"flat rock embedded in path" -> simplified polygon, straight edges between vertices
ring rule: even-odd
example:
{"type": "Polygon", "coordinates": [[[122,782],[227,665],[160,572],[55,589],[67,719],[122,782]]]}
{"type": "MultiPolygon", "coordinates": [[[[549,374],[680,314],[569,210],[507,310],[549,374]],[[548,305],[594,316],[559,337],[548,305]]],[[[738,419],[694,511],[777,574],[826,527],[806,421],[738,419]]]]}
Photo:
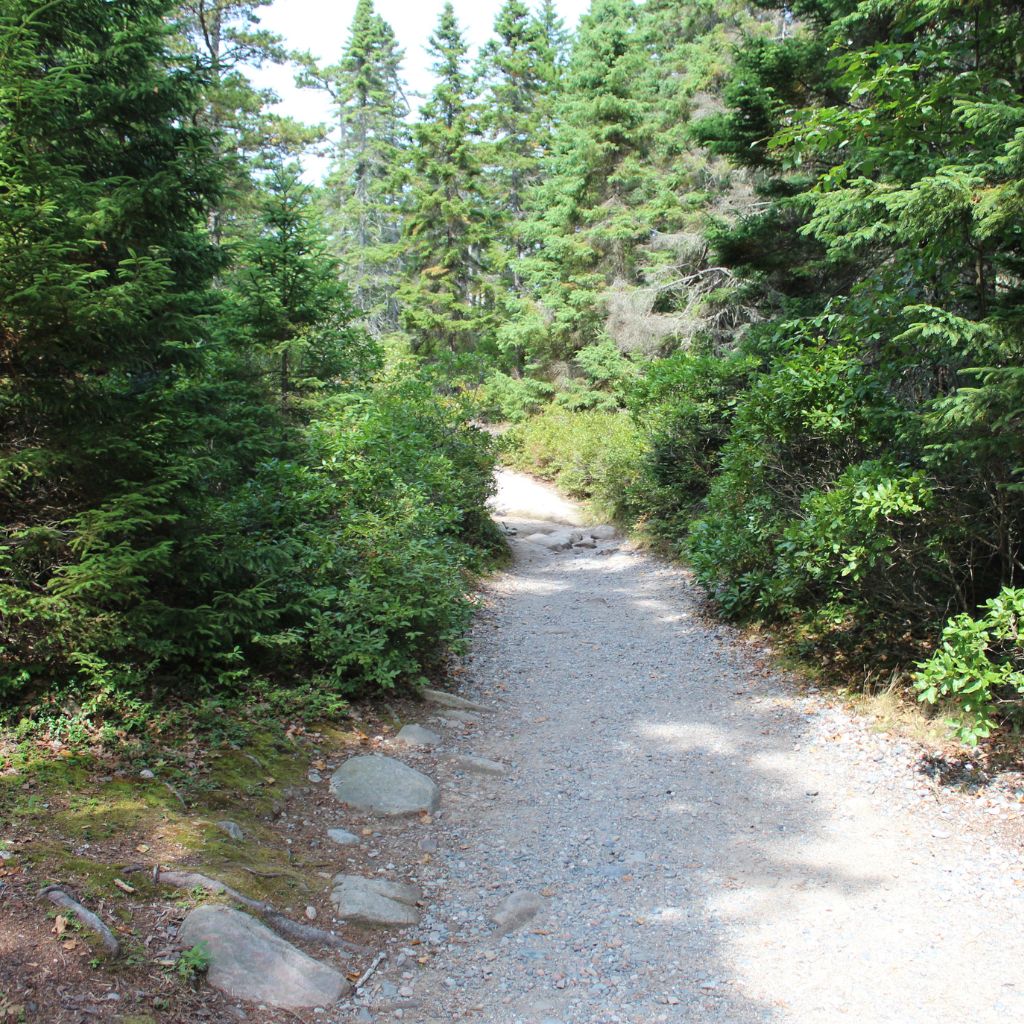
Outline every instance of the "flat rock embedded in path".
{"type": "Polygon", "coordinates": [[[505,776],[508,772],[507,766],[497,761],[472,755],[460,754],[452,754],[449,759],[455,766],[469,772],[499,776],[505,776]]]}
{"type": "Polygon", "coordinates": [[[340,827],[338,828],[331,828],[327,830],[328,838],[333,842],[339,845],[348,846],[358,844],[359,838],[353,833],[340,827]]]}
{"type": "Polygon", "coordinates": [[[335,887],[330,897],[342,919],[368,925],[384,927],[405,927],[417,924],[420,916],[414,904],[423,896],[417,887],[382,879],[342,874],[335,877],[335,887]]]}
{"type": "Polygon", "coordinates": [[[207,979],[210,985],[232,998],[287,1009],[330,1006],[350,991],[351,986],[341,973],[307,955],[246,913],[218,905],[203,905],[190,912],[179,930],[178,941],[185,949],[204,941],[210,958],[207,979]]]}
{"type": "Polygon", "coordinates": [[[424,747],[428,748],[438,745],[442,738],[439,734],[419,724],[412,723],[403,726],[396,736],[394,742],[400,745],[415,747],[424,747]]]}
{"type": "Polygon", "coordinates": [[[522,890],[510,894],[492,913],[490,919],[497,927],[499,934],[505,934],[516,929],[529,921],[543,908],[544,902],[540,896],[530,891],[522,890]]]}
{"type": "Polygon", "coordinates": [[[461,724],[475,724],[481,721],[479,714],[472,712],[455,709],[446,709],[443,718],[449,721],[455,721],[461,724]]]}
{"type": "Polygon", "coordinates": [[[459,709],[468,711],[489,712],[490,708],[484,705],[448,692],[425,688],[420,691],[420,695],[425,701],[451,709],[459,709]]]}
{"type": "Polygon", "coordinates": [[[428,777],[398,760],[384,756],[364,755],[351,758],[335,771],[331,779],[330,788],[336,799],[354,808],[383,816],[394,816],[433,811],[439,806],[440,793],[436,784],[428,777]]]}

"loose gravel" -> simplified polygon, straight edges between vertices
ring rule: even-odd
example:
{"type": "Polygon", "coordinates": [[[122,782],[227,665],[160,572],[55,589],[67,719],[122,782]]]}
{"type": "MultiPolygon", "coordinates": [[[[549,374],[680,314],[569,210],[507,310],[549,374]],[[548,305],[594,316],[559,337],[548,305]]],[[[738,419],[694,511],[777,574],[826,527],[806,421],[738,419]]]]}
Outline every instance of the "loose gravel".
{"type": "Polygon", "coordinates": [[[469,722],[441,716],[442,749],[401,754],[442,786],[441,809],[424,820],[378,826],[389,875],[415,879],[425,894],[421,923],[387,940],[387,957],[351,1003],[331,1014],[339,1021],[483,1022],[489,1024],[651,1024],[657,1022],[928,1024],[1024,1021],[1024,871],[1019,794],[1005,789],[982,801],[970,783],[947,785],[917,744],[879,734],[828,697],[802,689],[770,666],[770,650],[702,617],[699,594],[687,573],[607,536],[593,549],[554,551],[520,538],[581,518],[556,495],[525,477],[503,473],[497,513],[515,531],[513,567],[487,583],[460,691],[493,711],[469,722]],[[482,757],[506,767],[501,777],[464,771],[451,753],[482,757]],[[511,895],[534,910],[509,928],[494,924],[511,895]]]}

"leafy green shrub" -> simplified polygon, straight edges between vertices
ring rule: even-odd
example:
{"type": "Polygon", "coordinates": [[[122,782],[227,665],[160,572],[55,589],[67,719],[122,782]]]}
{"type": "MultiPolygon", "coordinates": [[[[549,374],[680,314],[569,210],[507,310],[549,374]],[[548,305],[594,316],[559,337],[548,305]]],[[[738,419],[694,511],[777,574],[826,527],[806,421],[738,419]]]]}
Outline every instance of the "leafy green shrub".
{"type": "Polygon", "coordinates": [[[920,664],[914,683],[921,701],[933,705],[950,700],[958,711],[958,718],[950,722],[960,739],[972,745],[989,736],[1001,721],[1008,721],[1018,728],[1024,721],[1024,645],[1021,638],[1021,624],[1024,619],[1024,590],[1004,587],[997,596],[986,601],[977,617],[964,613],[951,618],[942,633],[941,645],[928,660],[920,664]]]}
{"type": "Polygon", "coordinates": [[[801,611],[819,637],[831,632],[833,645],[845,629],[856,642],[880,640],[891,647],[906,630],[908,621],[914,621],[919,633],[942,614],[933,595],[942,593],[948,575],[941,537],[934,528],[935,485],[926,473],[881,460],[854,464],[825,488],[808,493],[802,500],[799,515],[786,527],[776,547],[774,602],[787,615],[801,611]]]}
{"type": "Polygon", "coordinates": [[[200,941],[188,949],[181,952],[175,964],[175,970],[181,979],[193,984],[199,977],[207,972],[212,962],[208,942],[200,941]]]}
{"type": "Polygon", "coordinates": [[[542,413],[515,427],[506,435],[505,444],[508,459],[515,465],[551,480],[572,497],[591,500],[599,513],[620,520],[629,520],[633,517],[632,505],[641,470],[644,447],[643,436],[628,415],[622,412],[595,411],[571,412],[553,404],[542,413]]]}
{"type": "Polygon", "coordinates": [[[474,396],[480,415],[491,421],[504,421],[517,423],[538,412],[552,397],[555,389],[547,382],[528,377],[514,377],[495,369],[487,377],[474,396]]]}
{"type": "Polygon", "coordinates": [[[798,351],[778,361],[768,372],[758,375],[738,400],[729,437],[721,450],[719,470],[708,492],[706,511],[692,526],[685,548],[701,580],[712,588],[726,611],[779,614],[785,605],[788,586],[777,576],[776,547],[788,526],[798,518],[805,494],[830,486],[852,462],[860,460],[870,445],[869,403],[866,399],[861,363],[850,350],[839,345],[820,345],[798,351]]]}
{"type": "Polygon", "coordinates": [[[585,346],[576,353],[573,360],[583,371],[591,387],[609,392],[622,403],[638,373],[636,366],[623,354],[613,340],[607,338],[597,343],[585,346]]]}
{"type": "Polygon", "coordinates": [[[760,362],[755,358],[736,354],[723,357],[680,351],[665,359],[652,362],[631,388],[628,406],[649,437],[649,449],[645,461],[644,514],[652,531],[675,543],[685,537],[690,522],[708,493],[719,464],[719,454],[727,439],[738,398],[760,362]]]}
{"type": "Polygon", "coordinates": [[[568,382],[560,389],[555,397],[556,404],[571,412],[595,411],[614,412],[620,408],[620,402],[614,394],[593,388],[578,380],[573,380],[568,382]]]}

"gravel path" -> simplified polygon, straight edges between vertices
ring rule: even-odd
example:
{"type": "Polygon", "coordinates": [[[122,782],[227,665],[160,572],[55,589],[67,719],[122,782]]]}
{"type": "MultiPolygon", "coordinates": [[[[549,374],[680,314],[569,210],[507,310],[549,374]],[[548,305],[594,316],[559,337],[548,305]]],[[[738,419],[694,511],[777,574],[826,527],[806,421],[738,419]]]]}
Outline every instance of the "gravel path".
{"type": "Polygon", "coordinates": [[[557,495],[524,477],[503,473],[498,512],[517,529],[514,566],[488,583],[460,691],[496,709],[477,723],[446,721],[446,748],[506,763],[506,777],[483,775],[453,767],[444,750],[405,758],[438,778],[444,795],[440,814],[395,833],[391,869],[406,843],[429,905],[419,928],[396,935],[390,955],[344,1020],[566,1024],[681,1022],[1000,1022],[1024,1020],[1024,864],[1018,844],[1020,804],[1001,795],[988,807],[969,793],[937,785],[920,771],[920,749],[885,737],[819,695],[803,693],[766,665],[767,650],[703,619],[689,575],[614,539],[591,549],[554,552],[518,539],[578,516],[557,495]],[[522,889],[543,897],[543,909],[523,927],[499,937],[488,917],[509,894],[522,889]]]}

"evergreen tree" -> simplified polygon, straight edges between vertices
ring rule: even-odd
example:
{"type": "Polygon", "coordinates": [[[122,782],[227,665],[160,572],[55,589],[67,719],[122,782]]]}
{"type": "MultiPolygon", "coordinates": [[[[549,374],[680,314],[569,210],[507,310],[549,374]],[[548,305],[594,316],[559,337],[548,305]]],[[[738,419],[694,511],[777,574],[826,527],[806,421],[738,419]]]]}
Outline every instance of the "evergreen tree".
{"type": "Polygon", "coordinates": [[[433,68],[437,81],[415,127],[414,171],[407,203],[405,241],[408,263],[407,278],[400,292],[403,325],[410,334],[414,351],[431,354],[472,350],[485,339],[491,319],[492,297],[486,255],[490,239],[490,227],[485,198],[476,116],[466,66],[466,47],[450,1],[445,5],[427,51],[436,59],[433,68]]]}
{"type": "Polygon", "coordinates": [[[238,299],[234,317],[238,331],[248,337],[247,360],[260,377],[276,381],[276,397],[294,418],[305,412],[302,400],[305,396],[323,397],[340,385],[364,379],[376,364],[375,351],[362,332],[350,326],[355,314],[346,286],[341,281],[339,265],[329,252],[316,216],[312,187],[302,183],[298,166],[278,165],[261,184],[254,230],[238,247],[232,282],[238,299]]]}
{"type": "Polygon", "coordinates": [[[205,220],[218,196],[219,180],[210,131],[196,117],[205,84],[197,68],[177,65],[169,51],[165,0],[62,0],[41,6],[29,0],[6,0],[0,14],[0,197],[0,347],[4,433],[2,466],[4,646],[18,676],[5,686],[32,683],[40,676],[109,678],[111,663],[132,663],[142,672],[161,659],[181,625],[159,597],[173,570],[177,538],[198,524],[188,522],[189,504],[217,456],[210,435],[187,410],[201,389],[217,343],[210,335],[210,279],[221,263],[205,234],[205,220]]]}
{"type": "Polygon", "coordinates": [[[373,10],[372,0],[358,1],[343,59],[336,65],[320,69],[307,60],[304,81],[328,90],[336,110],[338,134],[326,183],[325,204],[333,247],[355,300],[375,335],[397,327],[396,279],[400,269],[400,240],[402,229],[402,192],[408,177],[409,132],[405,121],[409,108],[401,73],[402,52],[389,24],[373,10]]]}
{"type": "MultiPolygon", "coordinates": [[[[523,290],[519,261],[530,247],[523,233],[526,194],[540,182],[543,157],[551,151],[554,104],[561,74],[557,49],[559,24],[552,9],[546,9],[539,18],[533,16],[522,0],[506,0],[495,21],[495,37],[482,48],[476,71],[481,105],[480,123],[484,134],[483,159],[487,165],[486,176],[487,196],[495,226],[490,262],[500,278],[509,317],[515,317],[523,290]]],[[[521,369],[524,353],[516,352],[512,361],[521,369]]]]}
{"type": "Polygon", "coordinates": [[[563,357],[600,337],[603,314],[598,298],[603,288],[617,278],[632,278],[634,249],[644,230],[631,201],[637,182],[637,167],[648,150],[643,101],[632,89],[643,68],[643,54],[636,31],[637,10],[632,0],[596,0],[579,26],[557,112],[558,126],[552,156],[545,166],[545,182],[531,194],[526,237],[538,253],[524,261],[524,269],[547,313],[525,319],[510,332],[528,350],[544,346],[547,356],[563,357]]]}
{"type": "Polygon", "coordinates": [[[315,140],[316,132],[290,118],[280,117],[270,109],[278,100],[271,91],[255,89],[246,72],[267,62],[283,63],[288,55],[279,36],[260,28],[259,11],[273,0],[178,0],[171,13],[184,53],[198,61],[205,74],[205,102],[202,116],[218,145],[225,179],[224,195],[218,207],[211,212],[210,227],[216,241],[233,226],[223,221],[228,209],[233,220],[244,214],[244,198],[251,193],[250,164],[280,159],[285,154],[296,154],[315,140]]]}

